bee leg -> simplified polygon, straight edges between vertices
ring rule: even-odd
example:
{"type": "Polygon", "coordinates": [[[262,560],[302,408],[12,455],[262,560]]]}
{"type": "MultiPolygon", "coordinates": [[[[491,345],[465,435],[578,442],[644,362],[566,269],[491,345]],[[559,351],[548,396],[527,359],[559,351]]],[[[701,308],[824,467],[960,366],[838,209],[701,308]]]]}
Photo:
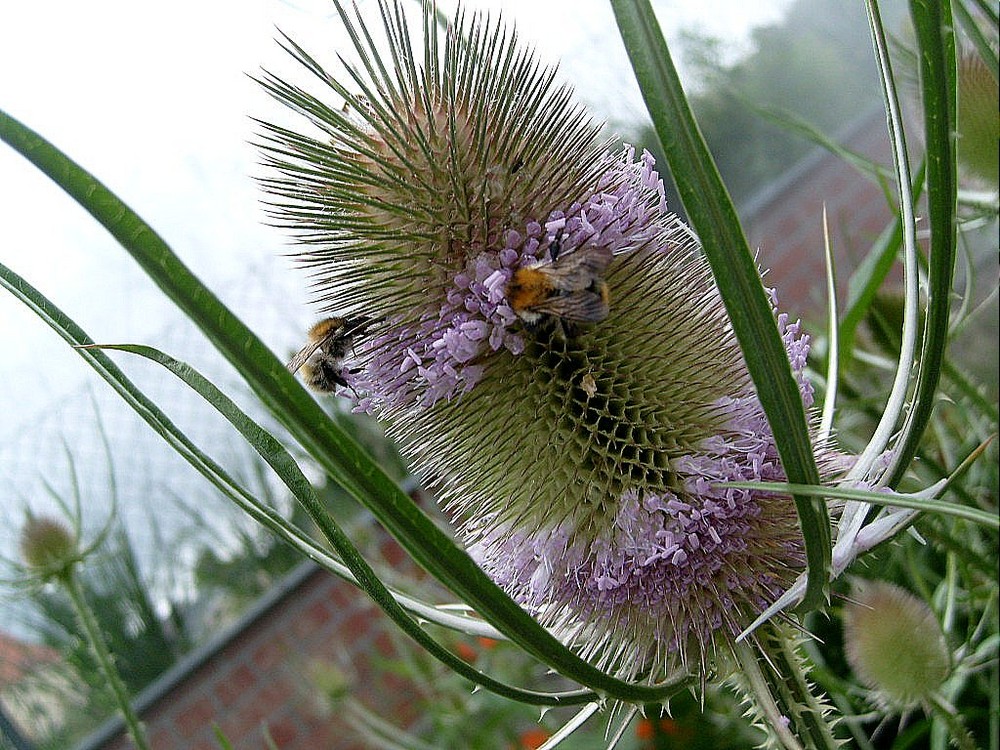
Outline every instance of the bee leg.
{"type": "Polygon", "coordinates": [[[550,243],[548,249],[551,262],[555,262],[558,258],[560,252],[563,233],[563,230],[559,230],[550,243]]]}
{"type": "MultiPolygon", "coordinates": [[[[356,398],[361,399],[358,393],[355,389],[343,376],[340,372],[332,372],[327,375],[331,381],[340,386],[349,389],[356,398]]],[[[355,374],[361,371],[361,368],[353,368],[348,371],[352,374],[355,374]]]]}

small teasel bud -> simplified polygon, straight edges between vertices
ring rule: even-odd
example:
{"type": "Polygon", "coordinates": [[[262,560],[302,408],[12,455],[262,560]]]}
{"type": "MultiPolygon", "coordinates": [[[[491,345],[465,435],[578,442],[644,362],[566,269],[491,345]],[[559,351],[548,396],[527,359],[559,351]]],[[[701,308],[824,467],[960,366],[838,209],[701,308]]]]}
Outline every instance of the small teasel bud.
{"type": "Polygon", "coordinates": [[[996,80],[980,54],[968,49],[961,56],[958,63],[957,159],[961,177],[977,184],[988,190],[996,191],[1000,185],[1000,157],[998,153],[998,138],[1000,134],[1000,96],[996,80]]]}
{"type": "Polygon", "coordinates": [[[27,566],[35,572],[42,573],[58,573],[79,558],[79,548],[76,537],[64,523],[53,518],[28,514],[21,532],[20,547],[22,557],[27,566]]]}
{"type": "Polygon", "coordinates": [[[853,583],[851,602],[844,608],[844,634],[848,660],[856,675],[875,692],[882,703],[898,708],[911,707],[925,700],[938,689],[950,673],[950,654],[938,621],[926,603],[900,587],[886,582],[858,580],[853,583]]]}

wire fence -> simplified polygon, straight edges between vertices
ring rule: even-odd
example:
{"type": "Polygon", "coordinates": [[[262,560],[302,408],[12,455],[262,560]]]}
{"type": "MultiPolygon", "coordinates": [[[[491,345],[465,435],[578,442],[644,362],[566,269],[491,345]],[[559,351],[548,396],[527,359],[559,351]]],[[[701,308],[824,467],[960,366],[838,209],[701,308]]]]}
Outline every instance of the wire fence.
{"type": "MultiPolygon", "coordinates": [[[[190,570],[199,550],[209,546],[222,550],[250,522],[160,438],[150,427],[87,367],[78,368],[79,383],[19,423],[5,422],[0,429],[0,510],[7,522],[0,524],[0,559],[17,559],[18,535],[25,513],[62,515],[61,504],[72,510],[78,506],[85,541],[94,537],[113,514],[123,522],[153,590],[176,598],[190,589],[190,570]]],[[[132,355],[111,353],[116,362],[188,437],[255,492],[276,493],[275,486],[263,486],[257,456],[223,418],[165,369],[132,355]]],[[[299,346],[310,321],[300,277],[278,261],[252,268],[218,292],[228,305],[244,318],[281,359],[299,346]]],[[[191,323],[178,314],[145,342],[194,366],[239,403],[254,418],[277,430],[238,375],[191,323]]],[[[17,596],[8,597],[1,587],[0,629],[30,637],[17,596]]]]}

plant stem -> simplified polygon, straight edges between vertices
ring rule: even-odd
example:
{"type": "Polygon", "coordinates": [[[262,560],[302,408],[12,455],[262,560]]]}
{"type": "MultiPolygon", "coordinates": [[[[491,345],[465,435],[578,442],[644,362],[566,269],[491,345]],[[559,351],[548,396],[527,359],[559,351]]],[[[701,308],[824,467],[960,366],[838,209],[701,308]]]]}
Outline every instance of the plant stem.
{"type": "Polygon", "coordinates": [[[795,636],[772,622],[757,630],[755,643],[744,641],[735,646],[735,655],[741,670],[738,686],[765,722],[772,740],[788,750],[805,747],[821,750],[835,750],[840,744],[833,735],[832,726],[826,717],[828,709],[813,693],[805,674],[803,657],[797,652],[795,636]]]}
{"type": "Polygon", "coordinates": [[[116,703],[121,711],[127,726],[129,734],[138,750],[151,750],[143,728],[132,707],[128,692],[114,664],[112,656],[101,634],[96,618],[86,601],[82,588],[76,575],[74,566],[70,566],[59,577],[69,594],[76,615],[100,669],[111,688],[116,703]]]}
{"type": "Polygon", "coordinates": [[[956,709],[940,696],[935,694],[928,697],[927,702],[927,711],[942,720],[947,728],[951,740],[959,750],[975,750],[977,746],[974,739],[964,724],[956,709]]]}

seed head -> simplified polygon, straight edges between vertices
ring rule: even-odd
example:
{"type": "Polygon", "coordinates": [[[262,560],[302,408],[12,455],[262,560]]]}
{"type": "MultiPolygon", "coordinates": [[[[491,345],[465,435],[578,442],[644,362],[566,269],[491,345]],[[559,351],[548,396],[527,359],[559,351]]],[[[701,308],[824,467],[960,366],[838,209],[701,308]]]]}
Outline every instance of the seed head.
{"type": "Polygon", "coordinates": [[[36,516],[28,514],[22,529],[20,543],[21,555],[26,565],[35,572],[44,574],[59,572],[79,558],[79,550],[77,540],[65,524],[53,518],[36,516]]]}
{"type": "Polygon", "coordinates": [[[844,607],[844,632],[847,658],[854,672],[887,705],[905,709],[917,704],[939,688],[950,673],[950,655],[938,621],[927,604],[902,588],[886,582],[857,580],[852,589],[852,601],[844,607]]]}
{"type": "MultiPolygon", "coordinates": [[[[691,231],[666,209],[663,186],[650,155],[627,146],[612,154],[596,126],[502,24],[461,14],[442,39],[428,7],[423,10],[423,49],[415,55],[402,6],[381,0],[388,55],[342,10],[364,69],[347,65],[340,75],[327,74],[297,46],[289,49],[348,106],[348,113],[269,75],[263,85],[319,128],[313,137],[266,125],[264,149],[273,175],[265,180],[277,221],[297,232],[321,298],[336,315],[364,314],[375,319],[349,368],[350,386],[363,395],[356,407],[383,418],[417,473],[434,486],[470,553],[490,576],[582,654],[624,676],[651,675],[682,661],[706,667],[714,648],[741,631],[803,570],[803,549],[794,504],[784,495],[728,488],[727,480],[784,480],[774,442],[707,264],[691,231]],[[546,313],[529,320],[512,298],[512,277],[526,267],[551,274],[540,296],[546,313]],[[591,293],[601,297],[608,308],[579,318],[552,312],[591,293]],[[611,253],[607,267],[581,273],[578,259],[611,253]]],[[[777,320],[807,407],[813,396],[803,374],[809,339],[781,314],[777,320]]]]}

